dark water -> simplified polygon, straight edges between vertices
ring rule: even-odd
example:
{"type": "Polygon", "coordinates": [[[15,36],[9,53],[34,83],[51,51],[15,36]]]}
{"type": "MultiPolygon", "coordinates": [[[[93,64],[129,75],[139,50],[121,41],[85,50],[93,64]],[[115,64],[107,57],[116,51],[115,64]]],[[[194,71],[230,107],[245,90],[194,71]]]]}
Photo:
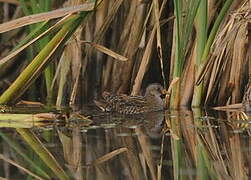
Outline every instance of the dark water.
{"type": "Polygon", "coordinates": [[[206,111],[198,109],[149,113],[135,116],[128,116],[115,114],[103,113],[88,108],[78,112],[93,121],[85,121],[78,116],[71,116],[67,123],[55,120],[48,123],[33,124],[31,129],[23,128],[24,122],[18,128],[6,128],[6,121],[0,130],[1,155],[0,172],[0,177],[12,179],[63,179],[110,180],[123,180],[168,179],[249,179],[251,167],[250,124],[249,118],[242,112],[224,112],[206,111]],[[41,148],[45,151],[40,152],[41,148]]]}

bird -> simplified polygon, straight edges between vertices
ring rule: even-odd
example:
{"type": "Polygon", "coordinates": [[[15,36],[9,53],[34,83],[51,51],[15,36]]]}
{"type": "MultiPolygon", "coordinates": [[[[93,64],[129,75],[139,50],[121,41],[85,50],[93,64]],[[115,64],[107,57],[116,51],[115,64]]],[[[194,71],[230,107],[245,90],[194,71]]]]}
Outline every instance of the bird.
{"type": "Polygon", "coordinates": [[[116,112],[122,114],[138,114],[157,111],[163,110],[165,105],[162,99],[165,93],[164,89],[161,85],[157,83],[154,83],[149,85],[146,89],[145,94],[144,96],[132,96],[124,94],[118,95],[116,95],[106,91],[104,91],[102,95],[103,99],[99,101],[95,100],[94,102],[102,111],[107,112],[116,112]]]}
{"type": "Polygon", "coordinates": [[[251,113],[251,78],[248,79],[250,79],[246,87],[242,102],[242,105],[245,112],[247,112],[251,113]]]}

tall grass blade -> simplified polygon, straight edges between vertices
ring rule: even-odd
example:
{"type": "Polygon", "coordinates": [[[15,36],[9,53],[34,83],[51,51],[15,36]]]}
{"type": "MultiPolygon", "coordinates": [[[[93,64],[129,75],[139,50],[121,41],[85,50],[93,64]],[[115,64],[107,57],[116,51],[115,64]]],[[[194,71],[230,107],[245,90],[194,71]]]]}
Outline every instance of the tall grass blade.
{"type": "Polygon", "coordinates": [[[70,30],[73,25],[74,21],[75,18],[75,20],[79,17],[78,15],[74,15],[72,20],[65,24],[62,28],[53,38],[39,53],[33,60],[25,69],[19,76],[11,85],[0,97],[0,104],[4,104],[15,101],[19,96],[21,96],[24,91],[28,88],[28,84],[30,84],[30,82],[34,81],[37,76],[41,73],[43,69],[46,65],[47,64],[50,57],[56,50],[61,43],[67,35],[69,32],[69,28],[70,30]]]}

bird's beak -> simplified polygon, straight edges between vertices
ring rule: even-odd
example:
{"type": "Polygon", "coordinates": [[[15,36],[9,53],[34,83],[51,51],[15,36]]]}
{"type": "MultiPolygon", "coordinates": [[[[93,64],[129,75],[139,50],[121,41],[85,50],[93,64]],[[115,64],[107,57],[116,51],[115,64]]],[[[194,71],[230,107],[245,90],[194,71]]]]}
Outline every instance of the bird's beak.
{"type": "Polygon", "coordinates": [[[164,95],[169,94],[167,90],[165,89],[163,89],[162,92],[162,94],[166,94],[164,95]]]}
{"type": "Polygon", "coordinates": [[[167,93],[167,92],[164,88],[161,92],[161,96],[159,96],[163,99],[166,97],[167,93]]]}

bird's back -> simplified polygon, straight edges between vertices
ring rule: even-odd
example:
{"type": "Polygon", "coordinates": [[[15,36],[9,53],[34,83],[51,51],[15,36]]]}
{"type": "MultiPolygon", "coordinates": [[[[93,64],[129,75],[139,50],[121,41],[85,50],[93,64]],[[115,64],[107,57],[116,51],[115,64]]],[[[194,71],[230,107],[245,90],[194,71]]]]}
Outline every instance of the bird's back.
{"type": "Polygon", "coordinates": [[[156,111],[163,109],[163,105],[155,104],[157,103],[153,96],[151,99],[151,97],[135,96],[130,96],[122,94],[123,95],[115,95],[108,92],[104,92],[103,95],[104,102],[101,108],[100,105],[100,104],[95,103],[104,111],[110,111],[117,112],[123,114],[138,114],[147,112],[156,111]]]}

